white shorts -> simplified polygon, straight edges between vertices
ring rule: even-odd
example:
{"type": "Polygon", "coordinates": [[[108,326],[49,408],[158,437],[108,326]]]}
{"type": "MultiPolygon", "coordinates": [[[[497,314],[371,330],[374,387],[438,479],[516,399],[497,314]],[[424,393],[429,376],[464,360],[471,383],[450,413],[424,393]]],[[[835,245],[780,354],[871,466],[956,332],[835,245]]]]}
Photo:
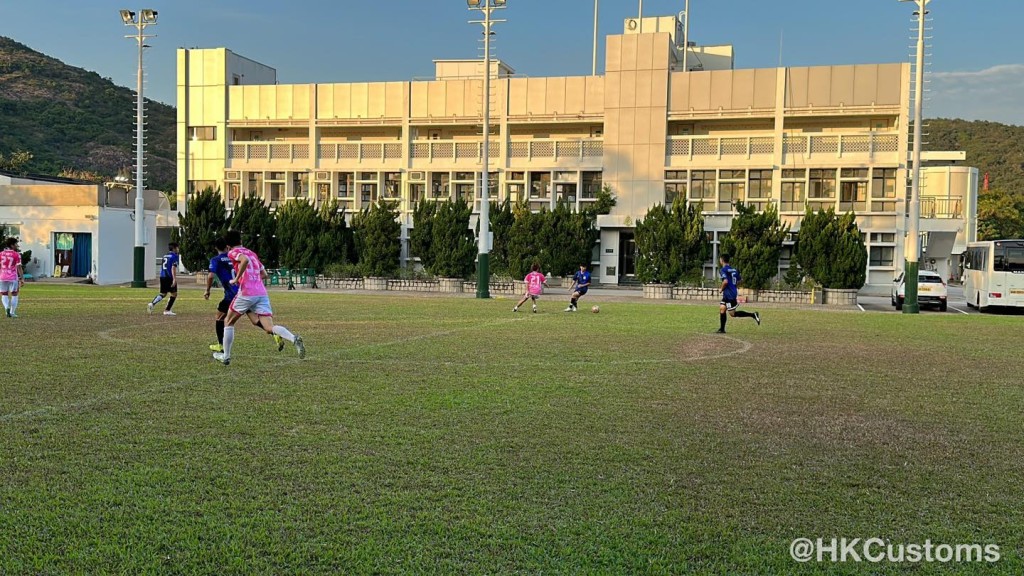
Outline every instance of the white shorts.
{"type": "Polygon", "coordinates": [[[268,295],[254,296],[243,296],[239,294],[234,299],[231,304],[231,309],[240,314],[250,313],[254,313],[260,316],[273,316],[268,295]]]}
{"type": "Polygon", "coordinates": [[[18,280],[12,281],[0,281],[0,292],[18,292],[20,289],[20,284],[18,280]]]}

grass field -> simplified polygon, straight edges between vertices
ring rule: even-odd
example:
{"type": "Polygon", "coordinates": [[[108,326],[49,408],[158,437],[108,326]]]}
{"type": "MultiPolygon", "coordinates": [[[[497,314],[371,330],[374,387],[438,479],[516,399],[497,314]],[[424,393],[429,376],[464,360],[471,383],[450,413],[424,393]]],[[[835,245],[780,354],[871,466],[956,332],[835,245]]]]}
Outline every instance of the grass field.
{"type": "Polygon", "coordinates": [[[541,314],[511,313],[512,300],[273,292],[277,320],[305,338],[309,356],[301,362],[290,348],[278,354],[270,338],[240,323],[231,367],[210,359],[215,304],[195,290],[182,291],[175,319],[144,314],[152,290],[32,285],[24,289],[19,319],[1,318],[3,383],[0,387],[0,574],[195,573],[666,573],[768,574],[787,573],[1021,573],[1024,536],[1024,435],[1020,317],[941,315],[916,316],[768,309],[759,328],[751,320],[731,320],[727,337],[718,336],[716,307],[632,302],[603,302],[601,314],[564,314],[562,296],[541,301],[541,314]],[[894,543],[999,544],[1002,559],[994,564],[797,563],[789,556],[790,541],[797,538],[885,538],[894,543]]]}

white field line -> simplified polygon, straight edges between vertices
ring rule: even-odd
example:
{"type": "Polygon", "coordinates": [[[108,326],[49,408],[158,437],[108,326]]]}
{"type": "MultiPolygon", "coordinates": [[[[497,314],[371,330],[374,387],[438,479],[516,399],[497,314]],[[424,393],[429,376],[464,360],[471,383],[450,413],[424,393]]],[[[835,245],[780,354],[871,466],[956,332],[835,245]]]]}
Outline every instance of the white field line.
{"type": "Polygon", "coordinates": [[[866,312],[865,308],[859,303],[858,302],[857,306],[860,310],[862,312],[866,312]]]}
{"type": "Polygon", "coordinates": [[[948,306],[951,308],[961,313],[966,315],[970,315],[969,313],[959,308],[952,306],[948,306]]]}

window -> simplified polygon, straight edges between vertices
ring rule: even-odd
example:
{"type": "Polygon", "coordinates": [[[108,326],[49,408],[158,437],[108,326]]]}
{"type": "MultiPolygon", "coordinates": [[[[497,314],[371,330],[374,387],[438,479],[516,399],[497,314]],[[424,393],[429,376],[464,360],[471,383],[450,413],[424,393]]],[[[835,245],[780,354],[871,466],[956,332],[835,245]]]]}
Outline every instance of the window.
{"type": "Polygon", "coordinates": [[[670,170],[665,172],[665,181],[687,181],[687,171],[683,170],[670,170]]]}
{"type": "Polygon", "coordinates": [[[395,199],[400,198],[401,190],[401,172],[387,172],[384,176],[385,180],[384,185],[384,198],[395,199]]]}
{"type": "Polygon", "coordinates": [[[716,173],[713,169],[709,171],[693,171],[691,174],[691,182],[689,190],[689,200],[691,204],[696,203],[701,210],[707,210],[712,208],[716,190],[716,173]]]}
{"type": "Polygon", "coordinates": [[[719,185],[719,195],[718,210],[724,212],[733,210],[736,203],[742,202],[744,198],[745,186],[745,182],[721,182],[719,185]]]}
{"type": "Polygon", "coordinates": [[[316,198],[318,202],[323,202],[330,198],[331,194],[331,183],[322,182],[324,183],[316,183],[316,198]]]}
{"type": "Polygon", "coordinates": [[[1016,273],[1024,272],[1024,247],[1016,246],[1008,246],[1000,247],[996,246],[993,264],[993,271],[1011,272],[1016,273]]]}
{"type": "Polygon", "coordinates": [[[896,236],[895,233],[871,233],[871,243],[895,243],[896,236]]]}
{"type": "Polygon", "coordinates": [[[471,183],[455,183],[456,197],[463,199],[466,203],[472,204],[474,200],[474,190],[475,184],[471,183]]]}
{"type": "Polygon", "coordinates": [[[665,190],[664,202],[665,206],[670,206],[678,199],[685,201],[687,189],[687,184],[684,182],[666,182],[664,186],[665,190]]]}
{"type": "Polygon", "coordinates": [[[374,204],[377,200],[377,183],[360,183],[360,199],[363,204],[374,204]]]}
{"type": "Polygon", "coordinates": [[[249,172],[247,180],[247,193],[251,196],[262,197],[263,193],[263,173],[259,172],[249,172]]]}
{"type": "Polygon", "coordinates": [[[197,141],[210,141],[216,139],[216,127],[212,126],[194,126],[189,128],[188,136],[190,140],[197,141]]]}
{"type": "Polygon", "coordinates": [[[894,262],[894,256],[895,248],[891,246],[871,246],[869,253],[869,266],[874,267],[892,267],[894,262]]]}
{"type": "Polygon", "coordinates": [[[208,190],[216,190],[218,189],[215,181],[211,180],[189,180],[189,195],[194,194],[208,190]]]}
{"type": "Polygon", "coordinates": [[[338,174],[338,183],[337,194],[338,198],[352,198],[354,194],[354,173],[348,172],[343,172],[338,174]]]}
{"type": "Polygon", "coordinates": [[[815,169],[809,170],[809,182],[807,193],[808,205],[813,210],[823,209],[834,205],[836,194],[836,170],[815,169]]]}
{"type": "Polygon", "coordinates": [[[874,212],[892,212],[896,211],[896,174],[897,170],[893,168],[874,168],[872,176],[871,199],[871,210],[874,212]]]}
{"type": "Polygon", "coordinates": [[[749,175],[748,196],[748,203],[753,206],[759,211],[765,210],[770,202],[772,197],[772,184],[773,170],[751,170],[749,175]]]}
{"type": "Polygon", "coordinates": [[[862,181],[842,181],[840,185],[840,212],[847,212],[852,211],[857,212],[862,212],[866,210],[867,202],[867,180],[862,181]]]}
{"type": "Polygon", "coordinates": [[[292,179],[290,193],[292,198],[307,198],[309,191],[309,174],[305,172],[296,172],[292,174],[292,179]]]}
{"type": "Polygon", "coordinates": [[[448,198],[450,195],[449,173],[446,172],[442,173],[431,173],[431,186],[430,193],[432,198],[448,198]]]}
{"type": "Polygon", "coordinates": [[[595,199],[603,186],[602,172],[582,172],[582,182],[583,186],[582,195],[582,199],[595,199]]]}
{"type": "Polygon", "coordinates": [[[461,181],[472,181],[476,180],[476,173],[472,172],[456,172],[454,180],[461,181]]]}
{"type": "Polygon", "coordinates": [[[551,175],[547,172],[530,173],[530,199],[546,199],[550,198],[551,186],[551,175]]]}
{"type": "Polygon", "coordinates": [[[277,206],[284,196],[285,183],[274,182],[269,184],[270,200],[272,207],[277,206]]]}
{"type": "Polygon", "coordinates": [[[12,224],[0,224],[0,238],[16,237],[20,237],[20,225],[12,224]]]}

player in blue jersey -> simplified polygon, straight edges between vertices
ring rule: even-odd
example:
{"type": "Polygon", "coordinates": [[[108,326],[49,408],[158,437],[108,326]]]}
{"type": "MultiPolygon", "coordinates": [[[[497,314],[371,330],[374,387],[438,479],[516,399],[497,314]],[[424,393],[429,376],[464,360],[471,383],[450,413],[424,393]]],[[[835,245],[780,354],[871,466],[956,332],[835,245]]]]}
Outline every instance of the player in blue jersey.
{"type": "Polygon", "coordinates": [[[587,269],[587,264],[580,264],[579,271],[574,274],[572,287],[570,288],[571,296],[570,303],[565,312],[573,312],[577,311],[577,303],[578,299],[587,293],[591,283],[591,274],[587,269]]]}
{"type": "Polygon", "coordinates": [[[722,298],[720,304],[720,328],[717,333],[726,333],[727,312],[734,317],[752,317],[759,326],[761,322],[759,314],[754,312],[737,311],[738,303],[738,293],[737,286],[742,280],[740,273],[729,264],[730,257],[724,254],[720,258],[720,270],[722,298]]]}
{"type": "Polygon", "coordinates": [[[177,270],[180,259],[179,252],[179,245],[176,243],[170,243],[168,253],[163,257],[160,272],[160,292],[147,306],[148,312],[152,313],[155,305],[161,301],[164,297],[170,294],[166,307],[163,313],[166,316],[174,316],[176,315],[172,310],[177,294],[177,270]]]}

